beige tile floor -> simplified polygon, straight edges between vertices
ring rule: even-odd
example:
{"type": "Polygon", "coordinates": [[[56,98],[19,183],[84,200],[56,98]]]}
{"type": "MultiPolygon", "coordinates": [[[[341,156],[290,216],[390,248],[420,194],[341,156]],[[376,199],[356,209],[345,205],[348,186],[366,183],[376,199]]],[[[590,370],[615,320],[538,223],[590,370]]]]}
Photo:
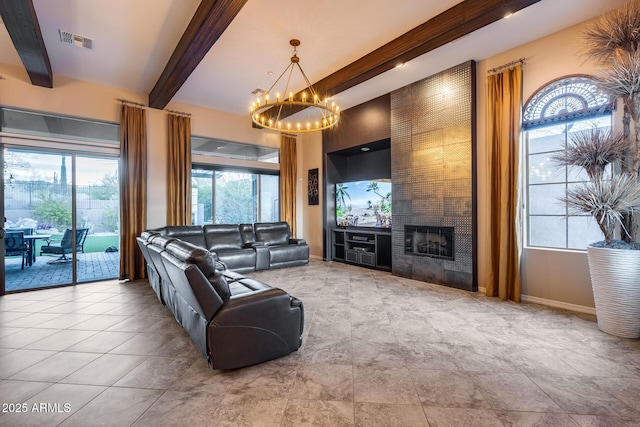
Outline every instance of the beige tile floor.
{"type": "Polygon", "coordinates": [[[288,357],[239,370],[224,372],[211,370],[173,317],[158,301],[147,283],[121,284],[114,281],[0,296],[0,426],[170,426],[350,426],[640,426],[640,341],[614,338],[599,331],[592,317],[530,304],[506,303],[474,294],[400,278],[387,273],[313,260],[309,266],[253,273],[252,277],[280,287],[303,300],[305,307],[304,347],[288,357]]]}

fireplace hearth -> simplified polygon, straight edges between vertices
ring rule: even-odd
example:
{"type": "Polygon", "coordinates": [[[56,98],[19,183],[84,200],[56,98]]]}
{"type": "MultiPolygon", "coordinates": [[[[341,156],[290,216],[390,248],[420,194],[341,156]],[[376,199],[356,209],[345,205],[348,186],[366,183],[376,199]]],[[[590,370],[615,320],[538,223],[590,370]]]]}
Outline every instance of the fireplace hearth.
{"type": "Polygon", "coordinates": [[[405,253],[412,255],[444,259],[453,261],[455,259],[454,242],[454,227],[428,226],[405,225],[404,229],[405,245],[405,253]]]}

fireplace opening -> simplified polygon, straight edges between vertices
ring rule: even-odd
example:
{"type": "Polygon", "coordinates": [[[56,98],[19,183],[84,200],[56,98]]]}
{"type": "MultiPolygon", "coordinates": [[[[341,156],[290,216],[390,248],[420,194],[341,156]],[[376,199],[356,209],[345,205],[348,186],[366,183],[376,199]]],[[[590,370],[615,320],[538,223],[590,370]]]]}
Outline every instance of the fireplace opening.
{"type": "Polygon", "coordinates": [[[424,226],[405,225],[405,253],[420,256],[426,256],[454,261],[454,227],[424,226]]]}

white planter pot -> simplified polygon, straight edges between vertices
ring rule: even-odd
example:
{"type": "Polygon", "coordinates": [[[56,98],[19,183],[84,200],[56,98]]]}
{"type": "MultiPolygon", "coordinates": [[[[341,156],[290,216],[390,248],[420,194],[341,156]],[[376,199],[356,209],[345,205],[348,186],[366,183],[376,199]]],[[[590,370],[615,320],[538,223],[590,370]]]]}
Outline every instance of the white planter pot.
{"type": "Polygon", "coordinates": [[[640,338],[640,250],[628,250],[588,247],[588,257],[592,286],[596,308],[597,321],[599,329],[609,334],[626,338],[640,338]]]}

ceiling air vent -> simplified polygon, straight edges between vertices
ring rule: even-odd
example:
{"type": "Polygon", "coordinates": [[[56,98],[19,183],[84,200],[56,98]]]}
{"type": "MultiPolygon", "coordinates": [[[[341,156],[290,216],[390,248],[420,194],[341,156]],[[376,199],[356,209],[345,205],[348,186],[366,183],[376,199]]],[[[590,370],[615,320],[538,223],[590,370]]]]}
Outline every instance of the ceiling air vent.
{"type": "Polygon", "coordinates": [[[60,38],[61,42],[67,44],[74,46],[87,48],[89,49],[93,49],[94,40],[86,37],[68,32],[67,31],[59,30],[60,38]]]}
{"type": "Polygon", "coordinates": [[[254,95],[261,94],[265,94],[267,91],[265,89],[259,88],[257,88],[251,92],[254,95]]]}

